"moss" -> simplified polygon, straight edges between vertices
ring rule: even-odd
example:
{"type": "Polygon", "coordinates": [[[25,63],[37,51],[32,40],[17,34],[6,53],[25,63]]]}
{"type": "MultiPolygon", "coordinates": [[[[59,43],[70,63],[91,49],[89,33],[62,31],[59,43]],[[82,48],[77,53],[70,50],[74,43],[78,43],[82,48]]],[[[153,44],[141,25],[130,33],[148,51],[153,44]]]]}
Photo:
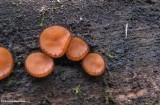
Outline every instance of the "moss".
{"type": "Polygon", "coordinates": [[[75,94],[81,94],[82,92],[82,91],[80,87],[80,85],[79,85],[73,90],[75,90],[75,94]]]}
{"type": "Polygon", "coordinates": [[[22,64],[22,62],[20,61],[19,62],[18,60],[17,65],[19,68],[22,64]]]}
{"type": "Polygon", "coordinates": [[[113,60],[117,60],[119,58],[116,56],[112,55],[108,53],[104,54],[110,59],[113,60]]]}
{"type": "Polygon", "coordinates": [[[9,86],[13,85],[13,80],[10,80],[7,82],[7,86],[9,86]]]}

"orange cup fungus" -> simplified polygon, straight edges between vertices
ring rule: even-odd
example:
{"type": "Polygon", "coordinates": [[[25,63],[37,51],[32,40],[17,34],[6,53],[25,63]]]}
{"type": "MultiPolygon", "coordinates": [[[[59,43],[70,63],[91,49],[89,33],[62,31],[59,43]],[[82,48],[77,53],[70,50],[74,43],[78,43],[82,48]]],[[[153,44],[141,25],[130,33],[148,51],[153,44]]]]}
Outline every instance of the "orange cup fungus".
{"type": "Polygon", "coordinates": [[[25,67],[28,73],[33,76],[38,78],[45,77],[51,73],[53,71],[54,67],[54,63],[52,59],[53,58],[57,58],[61,57],[66,53],[67,58],[73,61],[78,61],[82,60],[82,65],[84,69],[89,75],[94,76],[99,76],[104,72],[106,68],[105,66],[105,62],[102,56],[96,53],[92,53],[88,54],[90,50],[90,49],[87,43],[82,39],[78,37],[73,37],[69,31],[65,28],[60,26],[54,25],[44,29],[40,36],[39,41],[41,50],[45,53],[43,53],[39,52],[30,54],[26,59],[25,62],[25,67]]]}
{"type": "Polygon", "coordinates": [[[84,58],[89,52],[89,47],[87,43],[85,41],[78,37],[73,37],[71,40],[66,52],[66,54],[68,58],[69,59],[73,61],[78,61],[84,58]]]}
{"type": "Polygon", "coordinates": [[[40,37],[40,47],[44,53],[45,53],[50,56],[54,58],[58,58],[63,56],[65,53],[67,48],[72,36],[71,37],[71,33],[65,28],[60,26],[53,26],[49,27],[45,29],[44,30],[41,34],[40,37]]]}
{"type": "Polygon", "coordinates": [[[0,46],[0,80],[1,80],[7,77],[12,73],[14,65],[14,60],[12,55],[9,50],[8,50],[5,48],[0,46]]]}
{"type": "Polygon", "coordinates": [[[53,58],[51,58],[45,54],[44,54],[40,52],[34,52],[36,53],[32,53],[26,58],[25,63],[25,67],[28,73],[34,77],[35,77],[39,78],[48,76],[53,70],[54,68],[54,63],[52,59],[53,58]]]}
{"type": "Polygon", "coordinates": [[[84,58],[82,62],[82,66],[87,73],[92,76],[99,76],[103,74],[106,68],[105,66],[105,62],[102,56],[96,53],[91,53],[89,54],[84,58]]]}

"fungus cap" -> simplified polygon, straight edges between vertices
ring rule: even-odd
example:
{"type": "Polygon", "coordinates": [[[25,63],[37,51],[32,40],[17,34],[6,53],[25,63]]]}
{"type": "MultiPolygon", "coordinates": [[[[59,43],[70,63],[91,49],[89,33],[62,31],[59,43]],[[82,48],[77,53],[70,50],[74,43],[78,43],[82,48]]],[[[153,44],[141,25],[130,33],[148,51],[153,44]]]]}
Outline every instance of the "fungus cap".
{"type": "Polygon", "coordinates": [[[63,56],[65,53],[68,45],[71,39],[71,34],[66,28],[59,26],[52,26],[50,27],[49,27],[45,29],[44,30],[41,34],[40,37],[40,47],[44,53],[45,53],[50,56],[54,58],[58,58],[63,56]]]}
{"type": "Polygon", "coordinates": [[[25,67],[27,71],[31,76],[39,78],[48,76],[53,70],[54,68],[54,63],[52,59],[53,58],[51,58],[45,54],[40,52],[34,52],[36,53],[32,53],[26,58],[25,63],[25,67]]]}
{"type": "Polygon", "coordinates": [[[78,61],[84,58],[89,52],[89,47],[87,43],[85,41],[78,37],[73,37],[71,40],[66,52],[67,58],[73,61],[78,61]]]}
{"type": "Polygon", "coordinates": [[[92,53],[88,54],[84,59],[83,58],[82,65],[84,69],[89,75],[94,76],[99,76],[103,74],[106,68],[105,66],[105,62],[102,56],[96,53],[92,53]]]}
{"type": "Polygon", "coordinates": [[[5,48],[0,46],[0,80],[1,80],[9,76],[13,71],[14,64],[14,60],[12,55],[10,51],[9,50],[5,48]]]}

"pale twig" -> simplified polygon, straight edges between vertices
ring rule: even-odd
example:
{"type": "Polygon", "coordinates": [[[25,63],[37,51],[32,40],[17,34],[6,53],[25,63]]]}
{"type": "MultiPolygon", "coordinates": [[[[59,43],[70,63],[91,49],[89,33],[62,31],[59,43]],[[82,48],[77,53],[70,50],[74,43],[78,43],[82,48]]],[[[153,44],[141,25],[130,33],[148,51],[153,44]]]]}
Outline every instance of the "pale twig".
{"type": "Polygon", "coordinates": [[[45,7],[42,7],[40,11],[41,18],[40,21],[40,26],[43,26],[44,22],[44,17],[45,11],[45,7]]]}
{"type": "Polygon", "coordinates": [[[128,23],[126,23],[125,32],[125,37],[127,40],[128,32],[128,23]]]}

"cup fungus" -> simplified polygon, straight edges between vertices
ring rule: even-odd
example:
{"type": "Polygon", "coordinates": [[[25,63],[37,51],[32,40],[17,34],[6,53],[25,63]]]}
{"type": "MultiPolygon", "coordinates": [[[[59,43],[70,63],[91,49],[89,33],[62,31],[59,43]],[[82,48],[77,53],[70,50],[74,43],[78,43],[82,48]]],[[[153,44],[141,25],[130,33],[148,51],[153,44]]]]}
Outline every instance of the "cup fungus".
{"type": "Polygon", "coordinates": [[[102,75],[106,68],[105,66],[105,62],[102,56],[96,53],[91,53],[89,54],[84,58],[82,62],[82,66],[87,73],[92,76],[98,76],[102,75]]]}
{"type": "Polygon", "coordinates": [[[48,55],[54,58],[58,58],[63,56],[65,53],[68,45],[70,41],[72,36],[71,37],[71,33],[65,28],[60,26],[52,26],[50,27],[49,27],[45,29],[44,30],[41,34],[40,37],[40,47],[44,53],[45,52],[48,55]]]}
{"type": "Polygon", "coordinates": [[[89,52],[89,47],[87,43],[85,41],[78,37],[73,37],[71,40],[71,41],[67,49],[66,54],[68,58],[69,59],[73,61],[78,61],[84,58],[89,52]]]}
{"type": "Polygon", "coordinates": [[[31,54],[26,58],[25,63],[25,67],[28,73],[33,76],[39,78],[48,76],[53,70],[54,68],[54,63],[52,59],[53,58],[51,58],[45,54],[44,54],[40,52],[36,52],[31,54]]]}
{"type": "Polygon", "coordinates": [[[14,60],[12,55],[9,50],[8,50],[5,48],[0,46],[0,80],[1,80],[7,77],[12,73],[14,65],[14,60]]]}

